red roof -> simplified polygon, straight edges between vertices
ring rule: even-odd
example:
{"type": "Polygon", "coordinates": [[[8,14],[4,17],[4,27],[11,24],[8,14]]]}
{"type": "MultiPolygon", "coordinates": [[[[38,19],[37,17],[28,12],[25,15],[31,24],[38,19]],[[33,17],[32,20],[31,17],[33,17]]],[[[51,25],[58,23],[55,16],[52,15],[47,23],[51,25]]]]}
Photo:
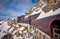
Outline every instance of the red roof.
{"type": "Polygon", "coordinates": [[[55,20],[60,20],[60,14],[56,15],[44,18],[36,20],[31,21],[31,25],[38,28],[39,29],[44,32],[51,36],[52,36],[51,31],[51,23],[55,20]]]}

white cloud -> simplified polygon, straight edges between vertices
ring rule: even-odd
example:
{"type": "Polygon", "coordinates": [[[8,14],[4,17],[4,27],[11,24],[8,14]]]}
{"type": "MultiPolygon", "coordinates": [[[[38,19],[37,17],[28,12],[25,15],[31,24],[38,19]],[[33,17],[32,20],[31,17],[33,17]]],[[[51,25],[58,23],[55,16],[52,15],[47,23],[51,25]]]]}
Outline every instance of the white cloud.
{"type": "Polygon", "coordinates": [[[8,16],[0,15],[0,17],[1,19],[4,18],[5,19],[5,18],[15,18],[26,13],[25,12],[27,12],[31,6],[33,6],[33,3],[31,3],[32,0],[0,0],[0,14],[6,14],[8,16]],[[14,8],[14,7],[16,7],[14,8]],[[17,8],[15,9],[15,8],[17,8]],[[17,9],[17,10],[16,10],[17,9]]]}

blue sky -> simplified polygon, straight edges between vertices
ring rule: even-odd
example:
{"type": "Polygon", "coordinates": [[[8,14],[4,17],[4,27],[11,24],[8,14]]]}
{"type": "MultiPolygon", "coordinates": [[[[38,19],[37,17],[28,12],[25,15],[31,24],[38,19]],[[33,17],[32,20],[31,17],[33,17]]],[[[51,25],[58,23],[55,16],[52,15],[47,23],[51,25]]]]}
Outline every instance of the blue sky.
{"type": "Polygon", "coordinates": [[[38,1],[39,0],[0,0],[0,19],[4,20],[8,18],[15,18],[21,15],[24,15],[26,11],[27,12],[29,9],[29,8],[34,6],[38,1]]]}

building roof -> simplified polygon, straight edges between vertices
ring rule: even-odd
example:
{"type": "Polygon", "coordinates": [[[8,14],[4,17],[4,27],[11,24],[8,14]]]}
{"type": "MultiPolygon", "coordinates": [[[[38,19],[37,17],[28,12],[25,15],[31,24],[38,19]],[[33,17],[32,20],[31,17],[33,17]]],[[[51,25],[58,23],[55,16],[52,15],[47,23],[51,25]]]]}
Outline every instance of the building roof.
{"type": "Polygon", "coordinates": [[[31,25],[38,28],[39,29],[44,32],[51,36],[52,36],[51,30],[50,29],[52,21],[56,20],[60,20],[60,14],[56,15],[55,15],[43,18],[42,19],[34,20],[31,21],[31,25]]]}

